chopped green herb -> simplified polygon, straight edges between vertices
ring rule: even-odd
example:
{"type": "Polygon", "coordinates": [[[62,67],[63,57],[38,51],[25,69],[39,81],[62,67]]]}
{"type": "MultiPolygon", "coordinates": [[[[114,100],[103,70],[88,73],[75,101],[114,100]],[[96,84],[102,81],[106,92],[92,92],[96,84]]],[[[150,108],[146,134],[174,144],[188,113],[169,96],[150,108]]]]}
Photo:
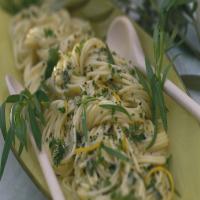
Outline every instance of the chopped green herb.
{"type": "Polygon", "coordinates": [[[108,58],[108,63],[112,65],[113,64],[114,66],[115,62],[114,59],[110,50],[107,44],[106,46],[106,50],[108,58]]]}
{"type": "Polygon", "coordinates": [[[55,34],[52,29],[48,28],[45,28],[44,30],[44,34],[46,38],[50,37],[54,37],[55,35],[55,34]]]}
{"type": "Polygon", "coordinates": [[[45,76],[45,80],[46,80],[51,77],[53,70],[58,61],[60,57],[59,53],[58,48],[50,48],[49,50],[49,54],[47,62],[47,67],[45,71],[45,75],[43,76],[45,76]]]}
{"type": "Polygon", "coordinates": [[[51,151],[53,161],[54,165],[58,166],[64,157],[66,153],[66,147],[65,143],[63,139],[58,139],[52,138],[52,139],[49,143],[49,147],[51,151]]]}
{"type": "Polygon", "coordinates": [[[61,107],[57,109],[62,113],[65,113],[66,111],[65,107],[61,107]]]}

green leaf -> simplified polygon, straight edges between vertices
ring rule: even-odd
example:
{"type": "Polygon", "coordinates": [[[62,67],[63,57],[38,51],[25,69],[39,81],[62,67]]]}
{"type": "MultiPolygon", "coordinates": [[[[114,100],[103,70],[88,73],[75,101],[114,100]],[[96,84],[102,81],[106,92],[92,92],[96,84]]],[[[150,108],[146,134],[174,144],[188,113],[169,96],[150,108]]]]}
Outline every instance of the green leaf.
{"type": "Polygon", "coordinates": [[[5,113],[5,103],[3,103],[0,107],[0,127],[2,134],[4,138],[4,140],[7,134],[6,124],[5,113]]]}
{"type": "Polygon", "coordinates": [[[149,81],[152,81],[154,77],[154,73],[151,65],[148,59],[146,57],[145,60],[146,65],[147,79],[148,77],[149,81]]]}
{"type": "Polygon", "coordinates": [[[87,126],[86,111],[86,105],[83,105],[83,106],[82,110],[83,108],[82,113],[82,124],[83,134],[85,138],[86,143],[88,140],[88,130],[87,126]]]}
{"type": "Polygon", "coordinates": [[[43,90],[39,89],[40,90],[37,90],[35,94],[37,98],[40,102],[47,102],[48,103],[50,101],[48,96],[43,90]]]}
{"type": "Polygon", "coordinates": [[[108,58],[108,62],[109,64],[113,64],[114,66],[115,62],[113,56],[107,44],[106,45],[106,50],[108,58]]]}
{"type": "Polygon", "coordinates": [[[49,49],[49,54],[47,63],[47,67],[45,71],[45,80],[46,80],[51,77],[53,70],[58,61],[60,57],[58,50],[58,48],[53,48],[49,49]]]}
{"type": "Polygon", "coordinates": [[[89,102],[94,101],[99,99],[95,97],[86,96],[88,97],[83,98],[82,104],[83,104],[87,105],[89,102]]]}
{"type": "Polygon", "coordinates": [[[102,104],[100,105],[99,106],[105,109],[108,109],[112,111],[113,113],[117,111],[120,112],[121,112],[128,116],[130,120],[131,116],[125,108],[120,105],[110,104],[102,104]]]}
{"type": "Polygon", "coordinates": [[[8,131],[8,132],[5,142],[2,155],[1,159],[0,174],[0,178],[1,180],[5,167],[8,157],[12,144],[14,137],[15,134],[12,128],[11,127],[8,131]]]}
{"type": "Polygon", "coordinates": [[[24,146],[21,142],[18,150],[18,156],[20,157],[23,151],[24,147],[24,146]]]}
{"type": "MultiPolygon", "coordinates": [[[[159,34],[159,27],[157,23],[154,29],[153,36],[153,44],[154,54],[155,62],[157,62],[159,58],[160,53],[160,49],[159,34]]],[[[146,61],[146,65],[147,67],[147,63],[146,61]]]]}
{"type": "Polygon", "coordinates": [[[19,101],[20,99],[20,95],[16,94],[18,95],[11,95],[7,97],[6,102],[9,103],[14,103],[19,101]]]}
{"type": "Polygon", "coordinates": [[[140,134],[138,135],[134,135],[131,137],[134,141],[139,142],[144,141],[146,138],[144,134],[140,134]]]}
{"type": "Polygon", "coordinates": [[[57,109],[62,113],[65,113],[66,111],[65,107],[61,107],[57,109]]]}
{"type": "Polygon", "coordinates": [[[5,138],[5,142],[2,155],[1,159],[0,174],[0,178],[1,180],[5,167],[8,157],[15,135],[14,124],[14,115],[13,115],[15,111],[16,107],[14,105],[11,112],[11,124],[7,134],[5,138]]]}
{"type": "Polygon", "coordinates": [[[151,148],[154,144],[156,140],[157,136],[157,132],[158,124],[157,125],[158,121],[157,123],[158,118],[157,120],[158,116],[158,108],[157,104],[158,104],[157,94],[156,83],[157,85],[155,77],[152,82],[151,86],[152,94],[152,110],[151,108],[152,112],[152,121],[154,125],[154,131],[152,139],[150,143],[147,147],[147,149],[151,148]]]}
{"type": "Polygon", "coordinates": [[[41,106],[40,102],[39,102],[37,97],[35,96],[33,97],[34,105],[35,109],[34,110],[35,115],[39,118],[43,125],[45,125],[45,121],[41,107],[41,106]]]}
{"type": "Polygon", "coordinates": [[[42,145],[41,138],[42,138],[41,131],[40,129],[37,121],[34,114],[34,111],[30,105],[28,105],[28,109],[29,121],[32,133],[33,136],[36,144],[39,150],[41,150],[41,143],[42,145]]]}
{"type": "Polygon", "coordinates": [[[19,119],[18,117],[15,123],[15,129],[16,135],[20,142],[20,145],[25,146],[26,150],[28,148],[27,145],[27,127],[26,122],[20,115],[19,119]]]}
{"type": "Polygon", "coordinates": [[[147,92],[148,92],[149,95],[151,95],[150,88],[148,80],[144,77],[142,73],[136,68],[135,70],[137,75],[139,79],[139,81],[147,92]]]}
{"type": "Polygon", "coordinates": [[[89,102],[97,100],[97,98],[95,97],[85,96],[87,97],[84,97],[81,103],[82,105],[82,121],[81,119],[82,124],[83,134],[85,138],[86,143],[88,140],[88,133],[87,122],[87,118],[86,113],[87,105],[89,102]]]}
{"type": "Polygon", "coordinates": [[[103,144],[101,144],[101,148],[106,151],[106,152],[112,156],[113,156],[121,160],[125,161],[129,161],[129,158],[124,155],[124,154],[119,151],[115,149],[113,149],[103,144]]]}
{"type": "Polygon", "coordinates": [[[167,112],[166,110],[165,103],[162,90],[162,86],[159,84],[161,83],[157,83],[157,92],[158,104],[160,112],[161,120],[162,118],[163,125],[165,129],[166,131],[167,129],[167,112]]]}
{"type": "Polygon", "coordinates": [[[164,84],[165,82],[170,69],[171,69],[171,65],[169,65],[163,70],[161,83],[161,87],[163,90],[164,84]]]}

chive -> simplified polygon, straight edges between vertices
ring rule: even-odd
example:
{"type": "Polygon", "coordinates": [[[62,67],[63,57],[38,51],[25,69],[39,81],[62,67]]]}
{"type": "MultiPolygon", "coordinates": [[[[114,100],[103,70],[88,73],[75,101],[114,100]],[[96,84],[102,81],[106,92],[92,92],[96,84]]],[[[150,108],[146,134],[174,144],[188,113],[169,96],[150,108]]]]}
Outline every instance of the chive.
{"type": "Polygon", "coordinates": [[[101,144],[101,148],[105,151],[112,156],[113,156],[121,160],[125,161],[129,161],[129,158],[124,155],[124,154],[119,151],[115,149],[113,149],[103,144],[101,144]]]}
{"type": "Polygon", "coordinates": [[[121,112],[128,116],[130,120],[131,118],[131,116],[125,108],[120,105],[108,104],[103,104],[99,105],[99,106],[105,109],[108,109],[112,111],[112,113],[117,112],[115,111],[121,112]]]}

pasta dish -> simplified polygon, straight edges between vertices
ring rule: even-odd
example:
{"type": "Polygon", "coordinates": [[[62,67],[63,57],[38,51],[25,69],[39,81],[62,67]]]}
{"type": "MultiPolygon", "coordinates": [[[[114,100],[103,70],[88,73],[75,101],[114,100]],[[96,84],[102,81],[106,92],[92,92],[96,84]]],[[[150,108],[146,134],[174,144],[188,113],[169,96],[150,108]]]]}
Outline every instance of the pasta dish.
{"type": "Polygon", "coordinates": [[[157,137],[153,145],[149,146],[152,140],[155,127],[152,121],[151,104],[151,99],[139,81],[137,73],[134,68],[134,63],[127,61],[109,49],[105,42],[96,37],[89,22],[82,19],[72,17],[65,9],[53,12],[43,8],[31,7],[24,10],[14,17],[11,28],[11,34],[15,58],[16,66],[23,74],[24,86],[33,93],[42,85],[50,99],[50,106],[44,110],[46,124],[42,131],[42,144],[46,150],[56,174],[61,182],[62,187],[68,199],[79,200],[171,200],[174,192],[174,185],[172,176],[168,170],[167,163],[169,154],[168,150],[169,140],[161,122],[158,128],[157,137]]]}

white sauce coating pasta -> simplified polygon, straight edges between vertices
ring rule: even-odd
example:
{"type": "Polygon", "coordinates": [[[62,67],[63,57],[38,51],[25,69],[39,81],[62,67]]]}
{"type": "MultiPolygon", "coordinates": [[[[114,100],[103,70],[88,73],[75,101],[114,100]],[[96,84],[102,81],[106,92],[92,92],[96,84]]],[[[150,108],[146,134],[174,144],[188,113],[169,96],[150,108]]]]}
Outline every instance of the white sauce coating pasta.
{"type": "Polygon", "coordinates": [[[158,136],[153,146],[147,149],[152,139],[154,131],[154,126],[151,120],[150,98],[147,93],[137,79],[137,75],[133,71],[132,64],[127,62],[114,53],[110,53],[103,41],[91,36],[92,31],[89,23],[80,19],[72,18],[66,10],[51,13],[32,6],[29,10],[22,12],[14,18],[11,31],[17,68],[24,72],[24,83],[32,92],[36,91],[41,84],[48,63],[49,49],[54,48],[59,48],[60,59],[54,69],[51,77],[45,83],[49,91],[51,102],[49,108],[45,110],[45,116],[47,123],[43,131],[43,142],[56,173],[62,181],[62,185],[68,199],[83,200],[114,200],[121,199],[154,200],[159,199],[168,200],[172,198],[173,185],[170,174],[165,166],[168,154],[168,137],[162,127],[159,128],[158,136]]]}

